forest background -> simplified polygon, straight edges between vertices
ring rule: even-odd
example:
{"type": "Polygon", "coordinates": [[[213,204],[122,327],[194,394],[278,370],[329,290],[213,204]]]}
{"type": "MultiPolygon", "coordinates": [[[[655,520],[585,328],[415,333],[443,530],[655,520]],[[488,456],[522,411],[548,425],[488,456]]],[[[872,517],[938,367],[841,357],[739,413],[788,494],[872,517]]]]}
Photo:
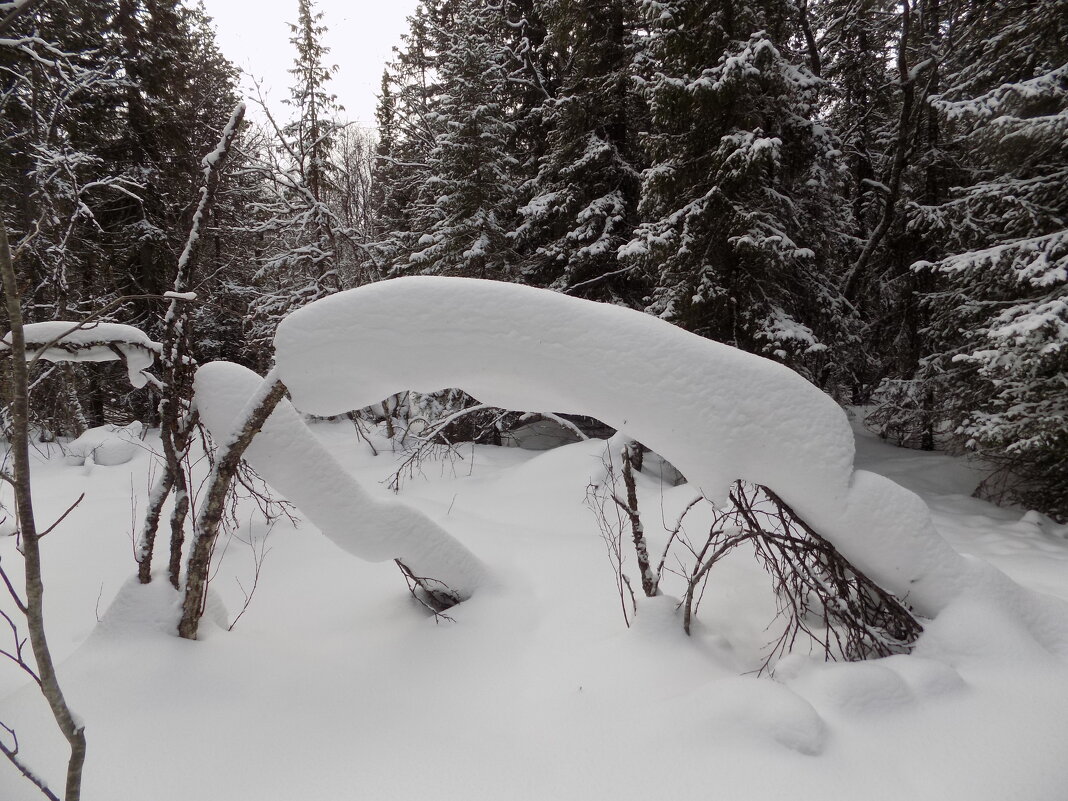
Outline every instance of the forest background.
{"type": "MultiPolygon", "coordinates": [[[[347,125],[332,86],[324,23],[311,0],[294,0],[292,82],[285,120],[266,109],[238,133],[188,287],[200,297],[183,331],[195,362],[229,359],[262,371],[270,365],[273,328],[286,313],[321,296],[384,278],[415,274],[468,276],[522,283],[647,311],[697,333],[785,363],[841,402],[869,407],[868,424],[901,446],[972,452],[991,466],[982,494],[1068,519],[1068,1],[1048,0],[1024,4],[970,0],[669,0],[426,0],[382,76],[376,132],[347,125]]],[[[0,211],[12,242],[25,321],[80,319],[114,303],[105,318],[135,325],[164,340],[167,303],[199,198],[203,156],[213,149],[238,100],[238,71],[220,50],[204,6],[167,0],[11,0],[0,7],[0,211]]],[[[151,387],[123,394],[118,365],[35,366],[32,407],[41,436],[72,435],[105,422],[158,424],[159,397],[151,387]]]]}

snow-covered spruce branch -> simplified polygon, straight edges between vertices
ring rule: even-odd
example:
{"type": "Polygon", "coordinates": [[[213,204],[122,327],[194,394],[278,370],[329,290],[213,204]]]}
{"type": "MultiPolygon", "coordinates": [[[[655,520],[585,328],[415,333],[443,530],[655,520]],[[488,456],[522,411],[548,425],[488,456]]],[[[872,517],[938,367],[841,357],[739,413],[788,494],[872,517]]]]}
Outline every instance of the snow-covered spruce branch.
{"type": "MultiPolygon", "coordinates": [[[[100,350],[119,351],[113,358],[120,359],[138,353],[148,359],[148,365],[160,352],[160,344],[152,341],[140,330],[131,326],[105,322],[99,320],[107,311],[132,297],[124,296],[79,321],[52,321],[25,325],[23,335],[29,368],[42,359],[53,362],[90,360],[109,360],[100,350]]],[[[0,354],[11,353],[10,335],[6,335],[0,342],[0,354]]]]}

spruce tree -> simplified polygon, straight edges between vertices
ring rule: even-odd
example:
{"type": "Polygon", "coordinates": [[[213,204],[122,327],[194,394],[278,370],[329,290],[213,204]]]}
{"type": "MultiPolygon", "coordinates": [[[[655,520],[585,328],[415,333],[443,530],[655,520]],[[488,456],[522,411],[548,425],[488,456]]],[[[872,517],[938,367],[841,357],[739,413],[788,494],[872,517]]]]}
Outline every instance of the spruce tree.
{"type": "Polygon", "coordinates": [[[427,177],[417,197],[413,228],[421,233],[402,271],[429,274],[503,278],[509,274],[511,258],[507,238],[516,197],[515,174],[517,162],[511,150],[514,128],[508,114],[508,73],[500,34],[504,21],[501,9],[477,0],[460,0],[440,22],[441,52],[436,67],[442,90],[430,115],[439,128],[428,156],[427,177]]]}
{"type": "Polygon", "coordinates": [[[940,241],[942,257],[922,261],[914,268],[934,275],[938,283],[927,299],[932,314],[931,349],[920,378],[956,442],[1004,467],[992,492],[1068,519],[1068,190],[1068,17],[1063,0],[1046,0],[1022,7],[973,2],[965,6],[943,91],[933,101],[946,128],[964,140],[957,186],[944,203],[916,208],[914,229],[940,241]]]}
{"type": "Polygon", "coordinates": [[[832,379],[837,355],[825,350],[847,338],[842,326],[849,314],[837,288],[837,257],[842,218],[836,190],[839,179],[836,141],[817,117],[816,92],[821,83],[790,50],[791,8],[786,2],[738,3],[715,0],[651,0],[643,5],[650,25],[645,92],[651,111],[651,127],[644,141],[652,163],[642,176],[641,225],[622,253],[625,262],[646,276],[653,286],[648,311],[708,337],[784,361],[825,382],[832,379]]]}
{"type": "Polygon", "coordinates": [[[441,129],[442,121],[434,111],[440,87],[435,69],[441,44],[440,2],[425,2],[419,4],[408,19],[409,31],[402,38],[401,46],[394,49],[395,59],[384,69],[376,115],[379,136],[372,178],[375,196],[375,236],[366,249],[365,269],[370,273],[382,276],[397,274],[407,262],[423,232],[417,229],[417,201],[429,174],[430,153],[441,129]]]}
{"type": "Polygon", "coordinates": [[[352,233],[339,217],[333,199],[337,193],[337,169],[330,155],[341,125],[337,118],[342,110],[328,87],[335,68],[323,62],[330,51],[322,42],[326,29],[312,0],[298,0],[297,22],[289,25],[295,54],[289,98],[284,101],[292,111],[292,119],[280,126],[268,112],[270,124],[259,167],[263,196],[258,205],[255,232],[263,240],[256,277],[257,295],[250,307],[249,339],[260,361],[266,359],[276,323],[291,310],[337,291],[347,283],[342,273],[352,266],[340,264],[344,243],[352,233]]]}
{"type": "Polygon", "coordinates": [[[546,134],[545,153],[540,157],[537,174],[524,188],[526,197],[515,239],[524,252],[523,275],[525,281],[571,293],[634,304],[640,297],[635,282],[628,280],[616,254],[630,239],[637,221],[640,161],[637,133],[644,112],[633,88],[636,14],[633,5],[622,0],[558,0],[546,4],[547,44],[560,65],[559,86],[541,107],[540,118],[546,134]]]}

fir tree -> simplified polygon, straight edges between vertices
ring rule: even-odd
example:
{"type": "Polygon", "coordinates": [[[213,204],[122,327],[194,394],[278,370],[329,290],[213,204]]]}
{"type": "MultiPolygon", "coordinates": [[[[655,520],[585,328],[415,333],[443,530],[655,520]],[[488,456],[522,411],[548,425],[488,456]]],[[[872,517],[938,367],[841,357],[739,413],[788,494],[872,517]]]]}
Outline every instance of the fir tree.
{"type": "Polygon", "coordinates": [[[514,237],[525,252],[523,271],[526,282],[569,292],[632,303],[636,300],[634,283],[627,280],[617,260],[617,250],[630,240],[637,218],[640,158],[635,134],[642,118],[641,104],[633,89],[634,27],[636,23],[633,6],[620,0],[557,0],[545,6],[550,46],[561,65],[558,90],[544,103],[540,117],[548,136],[537,174],[524,188],[527,199],[520,210],[521,220],[514,237]]]}
{"type": "Polygon", "coordinates": [[[1021,7],[981,3],[967,4],[944,89],[934,102],[948,128],[965,141],[959,177],[971,179],[943,203],[915,209],[914,229],[941,240],[944,256],[919,262],[915,268],[936,275],[939,285],[928,297],[932,315],[932,351],[919,378],[959,443],[1004,466],[1004,483],[995,489],[1003,495],[1068,519],[1068,188],[1068,6],[1061,0],[1047,0],[1021,7]]]}
{"type": "Polygon", "coordinates": [[[643,4],[652,29],[648,47],[650,71],[645,87],[653,121],[645,140],[652,164],[642,175],[641,226],[623,252],[624,260],[648,276],[654,287],[648,310],[695,332],[802,367],[818,365],[830,378],[825,348],[845,338],[840,328],[847,311],[836,288],[835,242],[842,223],[835,189],[839,179],[835,140],[816,118],[815,100],[820,81],[792,58],[786,33],[791,27],[787,3],[741,4],[711,0],[676,0],[643,4]]]}

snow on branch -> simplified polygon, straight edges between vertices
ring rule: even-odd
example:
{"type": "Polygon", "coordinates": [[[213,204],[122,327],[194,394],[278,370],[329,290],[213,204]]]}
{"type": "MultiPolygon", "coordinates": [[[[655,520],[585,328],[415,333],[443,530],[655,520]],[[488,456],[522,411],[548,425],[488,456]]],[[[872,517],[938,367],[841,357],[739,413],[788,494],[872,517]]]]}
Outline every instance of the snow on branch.
{"type": "MultiPolygon", "coordinates": [[[[41,359],[52,362],[100,362],[121,360],[125,361],[131,385],[141,388],[149,381],[143,371],[147,370],[161,350],[160,344],[153,341],[140,329],[125,324],[98,322],[49,321],[24,325],[28,362],[32,363],[41,359]]],[[[11,351],[11,340],[9,332],[0,342],[0,356],[11,351]]]]}
{"type": "MultiPolygon", "coordinates": [[[[283,399],[244,452],[244,458],[267,483],[297,506],[306,517],[340,548],[370,562],[398,560],[415,576],[432,578],[440,594],[451,594],[454,602],[468,597],[483,580],[484,570],[479,560],[428,516],[392,498],[376,499],[360,486],[316,438],[290,403],[283,399]]],[[[198,369],[195,381],[195,402],[204,423],[217,442],[228,442],[235,422],[264,382],[254,371],[229,362],[212,362],[198,369]]]]}
{"type": "MultiPolygon", "coordinates": [[[[504,408],[539,408],[594,416],[667,458],[711,500],[726,501],[736,479],[767,487],[867,577],[924,616],[933,616],[962,595],[995,597],[1049,648],[1068,653],[1068,628],[1064,605],[1025,590],[991,567],[960,557],[935,530],[929,509],[919,497],[885,477],[853,468],[854,438],[844,411],[829,397],[784,365],[691,334],[656,318],[618,306],[590,302],[531,287],[472,279],[413,277],[380,282],[321,299],[287,316],[275,336],[276,368],[298,409],[325,417],[364,407],[405,389],[428,392],[458,386],[488,404],[504,408]]],[[[280,479],[306,485],[317,460],[302,455],[299,468],[286,444],[288,431],[272,445],[280,479]]],[[[346,491],[308,500],[335,509],[346,491]]],[[[337,517],[347,532],[363,513],[337,517]]],[[[301,503],[253,462],[260,473],[301,507],[301,503]]],[[[378,547],[389,555],[388,536],[378,547]]]]}

